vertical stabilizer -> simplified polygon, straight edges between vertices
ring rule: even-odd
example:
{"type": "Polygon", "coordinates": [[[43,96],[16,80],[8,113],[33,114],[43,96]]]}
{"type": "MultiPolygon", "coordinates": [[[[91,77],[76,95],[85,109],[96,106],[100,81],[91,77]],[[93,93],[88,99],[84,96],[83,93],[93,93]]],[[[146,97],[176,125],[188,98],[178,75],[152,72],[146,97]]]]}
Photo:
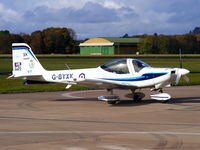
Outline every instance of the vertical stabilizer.
{"type": "Polygon", "coordinates": [[[45,70],[41,65],[40,63],[32,51],[28,44],[24,43],[13,43],[12,46],[12,50],[13,68],[13,72],[12,70],[13,75],[11,76],[16,77],[23,77],[38,76],[43,74],[45,70]]]}

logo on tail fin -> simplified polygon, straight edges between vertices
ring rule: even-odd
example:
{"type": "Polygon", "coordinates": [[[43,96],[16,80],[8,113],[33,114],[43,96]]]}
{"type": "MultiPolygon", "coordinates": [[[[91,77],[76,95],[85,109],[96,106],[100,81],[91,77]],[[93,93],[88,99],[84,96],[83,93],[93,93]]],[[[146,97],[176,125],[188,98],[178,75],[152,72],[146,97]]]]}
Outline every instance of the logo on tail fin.
{"type": "Polygon", "coordinates": [[[35,64],[33,60],[30,60],[29,65],[30,69],[33,69],[35,66],[35,64]]]}
{"type": "Polygon", "coordinates": [[[15,66],[14,64],[15,68],[15,71],[21,71],[21,62],[15,62],[15,66]]]}

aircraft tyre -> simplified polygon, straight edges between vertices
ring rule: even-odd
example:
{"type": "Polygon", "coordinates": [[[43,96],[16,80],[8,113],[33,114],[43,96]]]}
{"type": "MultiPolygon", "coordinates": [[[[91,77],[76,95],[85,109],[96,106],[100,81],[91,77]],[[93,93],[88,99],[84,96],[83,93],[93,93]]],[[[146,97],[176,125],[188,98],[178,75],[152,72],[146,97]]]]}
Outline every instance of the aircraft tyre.
{"type": "Polygon", "coordinates": [[[136,96],[134,96],[133,101],[136,102],[140,102],[142,99],[136,96]]]}
{"type": "Polygon", "coordinates": [[[145,97],[145,94],[140,92],[136,92],[135,94],[134,92],[133,98],[134,102],[140,102],[142,99],[143,98],[145,97]]]}
{"type": "Polygon", "coordinates": [[[170,100],[168,100],[160,101],[164,104],[167,104],[169,101],[170,100]]]}
{"type": "Polygon", "coordinates": [[[119,101],[117,100],[115,101],[107,101],[108,104],[112,104],[113,105],[117,103],[119,101]]]}

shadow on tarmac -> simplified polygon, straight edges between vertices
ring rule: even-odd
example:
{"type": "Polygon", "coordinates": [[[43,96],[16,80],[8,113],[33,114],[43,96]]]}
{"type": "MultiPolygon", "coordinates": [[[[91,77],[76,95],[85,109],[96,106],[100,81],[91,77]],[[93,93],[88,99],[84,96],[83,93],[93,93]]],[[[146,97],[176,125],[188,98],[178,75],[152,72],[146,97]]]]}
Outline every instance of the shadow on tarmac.
{"type": "Polygon", "coordinates": [[[66,101],[64,102],[71,101],[97,101],[97,100],[96,96],[95,98],[78,98],[64,99],[57,99],[52,101],[59,101],[63,102],[66,101]]]}
{"type": "Polygon", "coordinates": [[[200,97],[186,97],[184,98],[174,98],[169,101],[169,102],[174,103],[200,103],[200,97]]]}
{"type": "MultiPolygon", "coordinates": [[[[113,104],[107,104],[115,107],[125,107],[140,106],[156,103],[162,103],[162,102],[154,100],[144,100],[137,102],[136,102],[132,100],[121,100],[115,104],[111,105],[113,104]]],[[[183,98],[173,98],[171,99],[166,103],[163,104],[170,104],[187,103],[200,103],[200,97],[187,97],[183,98]]],[[[55,101],[65,102],[70,101],[100,101],[95,97],[91,97],[93,98],[81,98],[65,99],[58,99],[52,101],[55,101]]]]}
{"type": "MultiPolygon", "coordinates": [[[[160,103],[159,101],[153,100],[144,100],[137,102],[136,102],[132,100],[121,100],[115,104],[109,104],[107,105],[118,107],[122,106],[123,107],[139,106],[146,105],[154,103],[160,103]]],[[[65,99],[57,99],[52,101],[56,101],[65,102],[70,101],[97,101],[107,103],[107,102],[102,101],[98,100],[95,96],[95,98],[81,98],[65,99]]]]}

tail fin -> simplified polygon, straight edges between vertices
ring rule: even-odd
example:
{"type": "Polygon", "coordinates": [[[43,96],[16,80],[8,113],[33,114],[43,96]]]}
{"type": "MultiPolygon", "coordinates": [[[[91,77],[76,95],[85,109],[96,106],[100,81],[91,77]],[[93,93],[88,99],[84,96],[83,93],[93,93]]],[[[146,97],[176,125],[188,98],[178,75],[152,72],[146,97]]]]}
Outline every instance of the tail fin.
{"type": "Polygon", "coordinates": [[[40,63],[32,51],[28,44],[24,43],[13,43],[12,46],[12,53],[13,65],[13,69],[12,73],[13,73],[12,77],[27,77],[42,76],[42,75],[45,70],[41,65],[40,63]]]}

